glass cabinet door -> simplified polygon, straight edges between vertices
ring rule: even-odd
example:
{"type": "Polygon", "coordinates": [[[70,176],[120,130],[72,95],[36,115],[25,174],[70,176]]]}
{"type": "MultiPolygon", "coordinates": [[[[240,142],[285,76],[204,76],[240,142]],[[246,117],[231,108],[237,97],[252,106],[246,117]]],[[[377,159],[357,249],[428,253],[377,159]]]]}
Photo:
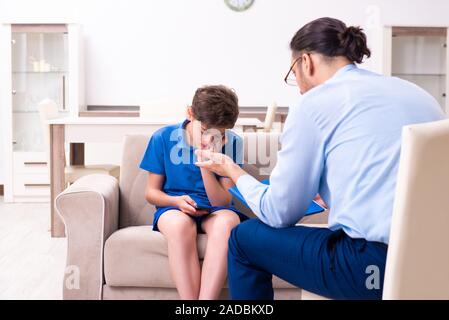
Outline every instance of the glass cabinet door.
{"type": "Polygon", "coordinates": [[[432,95],[440,104],[443,110],[446,108],[446,86],[447,77],[446,73],[447,67],[447,28],[423,27],[393,27],[392,32],[392,75],[405,79],[418,85],[432,95]]]}
{"type": "Polygon", "coordinates": [[[68,40],[66,27],[62,25],[13,25],[12,32],[12,73],[13,137],[14,151],[44,151],[43,132],[38,110],[38,103],[47,98],[56,102],[60,112],[66,112],[66,98],[68,71],[68,40]]]}

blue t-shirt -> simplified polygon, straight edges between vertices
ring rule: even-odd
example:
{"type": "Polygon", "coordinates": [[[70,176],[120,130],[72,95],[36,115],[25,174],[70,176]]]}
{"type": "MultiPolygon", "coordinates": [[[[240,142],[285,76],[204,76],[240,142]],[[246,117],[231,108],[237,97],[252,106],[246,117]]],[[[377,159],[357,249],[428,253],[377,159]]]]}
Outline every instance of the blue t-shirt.
{"type": "MultiPolygon", "coordinates": [[[[167,126],[158,130],[152,135],[140,165],[141,169],[157,174],[164,175],[165,179],[162,190],[165,193],[170,196],[175,196],[188,195],[200,206],[211,206],[207,196],[204,184],[202,178],[200,168],[195,165],[197,158],[194,153],[195,148],[187,143],[185,135],[185,127],[189,121],[185,120],[183,123],[167,126]]],[[[226,132],[227,142],[223,147],[222,152],[230,157],[241,166],[243,161],[243,141],[238,135],[228,129],[226,132]]]]}

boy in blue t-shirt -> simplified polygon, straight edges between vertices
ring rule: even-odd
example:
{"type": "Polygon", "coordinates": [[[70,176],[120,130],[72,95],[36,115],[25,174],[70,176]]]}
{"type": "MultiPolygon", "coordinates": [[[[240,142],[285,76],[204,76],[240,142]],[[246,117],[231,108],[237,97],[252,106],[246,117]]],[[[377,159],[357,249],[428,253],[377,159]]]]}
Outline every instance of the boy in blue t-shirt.
{"type": "Polygon", "coordinates": [[[234,208],[231,195],[227,190],[234,185],[230,178],[218,176],[211,172],[195,165],[196,160],[195,149],[209,149],[225,153],[237,163],[242,163],[243,144],[240,137],[227,129],[233,128],[239,114],[238,99],[233,91],[223,86],[205,86],[197,90],[192,101],[192,106],[187,108],[187,119],[183,123],[164,127],[154,133],[150,140],[140,167],[149,172],[146,190],[146,200],[157,207],[153,222],[153,229],[162,233],[167,239],[170,271],[181,299],[217,299],[226,278],[228,241],[232,229],[247,217],[234,208]],[[208,237],[207,245],[202,268],[200,268],[196,238],[198,233],[206,233],[208,237]]]}

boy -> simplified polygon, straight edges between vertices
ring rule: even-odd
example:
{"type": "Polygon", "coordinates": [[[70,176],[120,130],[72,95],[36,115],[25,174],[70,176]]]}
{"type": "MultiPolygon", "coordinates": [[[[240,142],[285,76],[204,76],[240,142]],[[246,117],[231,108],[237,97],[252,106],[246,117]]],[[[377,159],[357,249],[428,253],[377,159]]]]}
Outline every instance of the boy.
{"type": "Polygon", "coordinates": [[[195,165],[196,160],[195,149],[210,149],[228,154],[236,161],[241,161],[236,157],[242,155],[242,142],[240,138],[227,129],[234,127],[239,113],[237,96],[233,91],[223,86],[205,86],[197,90],[193,99],[192,106],[187,108],[187,119],[181,124],[168,126],[156,131],[151,138],[140,166],[149,173],[146,191],[146,200],[157,207],[153,222],[153,230],[161,232],[167,239],[170,271],[181,299],[217,299],[226,278],[228,239],[233,228],[247,217],[235,209],[232,204],[232,197],[227,190],[234,185],[229,178],[218,176],[206,169],[201,169],[195,165]],[[198,233],[206,233],[208,240],[202,268],[199,261],[196,238],[198,233]]]}

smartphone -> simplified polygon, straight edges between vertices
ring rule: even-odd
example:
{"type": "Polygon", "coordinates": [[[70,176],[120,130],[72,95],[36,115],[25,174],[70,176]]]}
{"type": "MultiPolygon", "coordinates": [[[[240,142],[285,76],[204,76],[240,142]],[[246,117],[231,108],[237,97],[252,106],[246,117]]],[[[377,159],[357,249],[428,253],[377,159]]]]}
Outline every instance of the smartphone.
{"type": "Polygon", "coordinates": [[[198,206],[194,209],[199,210],[210,212],[211,211],[211,207],[203,206],[198,206]]]}

